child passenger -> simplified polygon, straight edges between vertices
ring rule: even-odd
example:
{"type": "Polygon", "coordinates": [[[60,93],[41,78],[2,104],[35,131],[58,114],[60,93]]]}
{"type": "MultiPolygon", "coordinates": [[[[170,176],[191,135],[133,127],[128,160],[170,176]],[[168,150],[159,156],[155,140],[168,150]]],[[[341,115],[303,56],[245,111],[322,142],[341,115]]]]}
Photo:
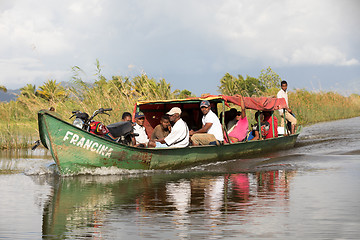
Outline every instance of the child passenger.
{"type": "Polygon", "coordinates": [[[261,140],[265,139],[269,132],[270,126],[270,124],[264,120],[264,114],[259,112],[256,112],[255,117],[257,123],[254,127],[253,125],[253,130],[251,134],[253,136],[249,136],[249,139],[247,140],[261,140]],[[259,129],[259,125],[258,121],[260,115],[260,130],[259,129]],[[262,131],[261,132],[261,137],[260,139],[260,135],[259,131],[262,131]]]}

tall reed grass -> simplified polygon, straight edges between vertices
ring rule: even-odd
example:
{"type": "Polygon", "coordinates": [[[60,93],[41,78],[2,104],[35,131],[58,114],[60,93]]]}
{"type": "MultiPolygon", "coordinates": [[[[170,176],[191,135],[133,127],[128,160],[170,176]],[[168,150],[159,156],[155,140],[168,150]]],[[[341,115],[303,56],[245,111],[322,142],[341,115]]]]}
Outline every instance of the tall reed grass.
{"type": "MultiPolygon", "coordinates": [[[[32,145],[34,141],[38,139],[37,118],[37,112],[41,109],[48,109],[53,106],[56,112],[65,120],[69,120],[72,111],[79,110],[90,114],[100,107],[113,109],[110,117],[103,115],[96,119],[107,124],[120,121],[123,111],[133,112],[136,101],[141,100],[170,99],[187,97],[192,93],[186,90],[180,91],[178,90],[172,91],[170,85],[163,79],[158,82],[144,75],[132,79],[121,77],[114,77],[110,80],[100,79],[91,85],[85,83],[78,79],[75,85],[67,89],[68,97],[57,101],[53,99],[50,101],[34,95],[28,96],[21,95],[16,101],[12,101],[8,103],[0,103],[0,149],[26,148],[32,145]]],[[[360,116],[360,95],[354,95],[347,97],[341,95],[333,92],[311,92],[304,90],[296,90],[289,93],[289,104],[295,113],[298,120],[299,124],[308,124],[345,118],[360,116]]],[[[253,112],[249,111],[248,115],[248,119],[252,121],[253,112]]]]}
{"type": "Polygon", "coordinates": [[[297,90],[289,93],[289,104],[294,112],[299,123],[304,125],[314,123],[327,121],[348,118],[360,116],[360,96],[354,94],[348,97],[345,97],[337,93],[333,92],[320,92],[316,93],[307,91],[302,89],[303,90],[297,90]]]}

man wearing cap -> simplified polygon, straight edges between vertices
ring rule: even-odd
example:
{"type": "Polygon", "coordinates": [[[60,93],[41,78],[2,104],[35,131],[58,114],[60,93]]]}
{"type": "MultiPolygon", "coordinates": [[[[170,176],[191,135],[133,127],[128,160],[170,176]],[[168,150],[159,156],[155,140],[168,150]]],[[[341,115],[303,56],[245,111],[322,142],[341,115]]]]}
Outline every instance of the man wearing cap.
{"type": "Polygon", "coordinates": [[[220,122],[218,118],[215,113],[211,111],[210,102],[206,100],[203,100],[200,104],[200,108],[203,114],[202,121],[203,127],[200,129],[196,131],[191,130],[190,133],[191,138],[193,145],[205,145],[214,144],[218,145],[222,144],[224,140],[223,135],[222,127],[220,122]]]}
{"type": "Polygon", "coordinates": [[[167,111],[167,115],[169,115],[170,121],[174,123],[170,133],[167,137],[157,140],[156,146],[159,147],[174,147],[178,148],[183,147],[187,147],[189,144],[189,131],[186,123],[182,120],[180,116],[181,114],[181,109],[177,107],[173,107],[168,113],[167,111]]]}
{"type": "Polygon", "coordinates": [[[134,145],[137,147],[147,147],[149,142],[149,139],[147,135],[146,130],[144,126],[145,116],[142,112],[136,112],[135,114],[135,118],[134,133],[138,134],[138,136],[135,136],[135,141],[134,145]]]}

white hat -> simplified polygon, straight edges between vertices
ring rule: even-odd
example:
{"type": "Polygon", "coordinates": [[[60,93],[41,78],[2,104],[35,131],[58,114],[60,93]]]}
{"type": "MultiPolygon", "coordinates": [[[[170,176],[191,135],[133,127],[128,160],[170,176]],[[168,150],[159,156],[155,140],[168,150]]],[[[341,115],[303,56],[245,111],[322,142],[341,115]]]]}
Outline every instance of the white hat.
{"type": "Polygon", "coordinates": [[[173,107],[168,113],[167,111],[167,115],[174,115],[176,113],[181,114],[181,109],[178,107],[173,107]]]}

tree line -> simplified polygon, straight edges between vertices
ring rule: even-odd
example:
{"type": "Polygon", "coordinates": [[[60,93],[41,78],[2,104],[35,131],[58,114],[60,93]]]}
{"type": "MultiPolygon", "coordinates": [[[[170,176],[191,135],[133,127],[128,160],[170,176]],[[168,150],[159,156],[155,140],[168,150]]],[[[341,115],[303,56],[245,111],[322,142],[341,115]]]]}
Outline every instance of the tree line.
{"type": "MultiPolygon", "coordinates": [[[[72,98],[80,99],[82,101],[96,96],[101,97],[102,95],[111,96],[120,96],[130,101],[164,99],[177,99],[181,98],[194,97],[193,93],[187,89],[183,90],[172,90],[171,85],[163,78],[159,80],[151,78],[144,74],[132,78],[125,76],[114,76],[110,79],[106,79],[102,74],[97,60],[96,71],[96,78],[92,84],[83,81],[82,77],[83,71],[77,66],[72,67],[73,75],[71,85],[67,87],[63,86],[56,80],[51,79],[46,81],[43,85],[36,88],[36,85],[28,84],[20,89],[19,101],[23,101],[29,99],[40,98],[51,103],[63,102],[72,98]]],[[[272,94],[279,89],[281,78],[269,67],[263,70],[258,78],[247,76],[245,78],[241,75],[233,76],[227,72],[220,80],[220,86],[217,87],[220,94],[229,95],[240,94],[244,96],[260,96],[272,94]]]]}

